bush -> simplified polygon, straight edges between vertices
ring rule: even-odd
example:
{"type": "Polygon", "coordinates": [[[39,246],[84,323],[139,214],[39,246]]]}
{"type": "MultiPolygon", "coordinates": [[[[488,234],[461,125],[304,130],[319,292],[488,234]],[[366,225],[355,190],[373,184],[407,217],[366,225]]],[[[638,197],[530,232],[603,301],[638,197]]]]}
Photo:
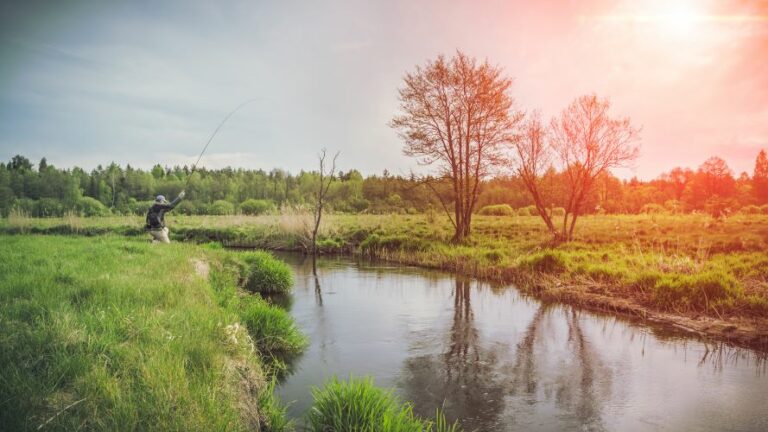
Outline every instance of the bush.
{"type": "Polygon", "coordinates": [[[666,209],[662,205],[654,203],[650,203],[643,205],[640,210],[640,213],[647,214],[661,214],[666,212],[666,209]]]}
{"type": "Polygon", "coordinates": [[[258,215],[266,213],[274,209],[274,205],[272,201],[268,200],[249,199],[244,201],[240,205],[240,210],[243,214],[250,215],[258,215]]]}
{"type": "Polygon", "coordinates": [[[239,266],[242,283],[250,291],[262,293],[266,293],[289,292],[293,284],[293,276],[289,267],[283,262],[273,257],[270,253],[261,251],[255,252],[246,252],[238,254],[236,259],[239,266]]]}
{"type": "Polygon", "coordinates": [[[478,212],[479,215],[496,216],[514,216],[515,212],[513,208],[507,204],[501,204],[497,205],[488,205],[481,208],[478,212]]]}
{"type": "Polygon", "coordinates": [[[665,210],[669,212],[674,214],[678,214],[682,212],[684,209],[684,204],[681,202],[677,200],[669,200],[665,201],[664,206],[665,210]]]}
{"type": "Polygon", "coordinates": [[[37,202],[35,215],[39,217],[57,217],[63,215],[64,207],[62,203],[58,200],[53,198],[40,198],[37,202]]]}
{"type": "Polygon", "coordinates": [[[174,210],[175,213],[186,215],[195,215],[197,212],[197,205],[191,201],[184,200],[178,204],[174,210]]]}
{"type": "Polygon", "coordinates": [[[151,207],[154,203],[154,201],[151,200],[147,201],[138,201],[134,203],[129,204],[131,212],[137,215],[146,215],[151,207]]]}
{"type": "Polygon", "coordinates": [[[761,207],[754,205],[748,205],[743,207],[742,207],[739,212],[739,213],[743,214],[752,215],[757,215],[762,213],[762,211],[761,207]]]}
{"type": "Polygon", "coordinates": [[[99,201],[91,197],[81,197],[77,202],[76,206],[76,210],[80,215],[88,217],[99,216],[105,216],[109,214],[109,209],[105,206],[99,201]]]}
{"type": "Polygon", "coordinates": [[[207,213],[211,215],[231,215],[235,213],[235,208],[233,204],[227,201],[223,200],[217,200],[207,208],[207,213]]]}
{"type": "Polygon", "coordinates": [[[459,431],[457,424],[449,425],[439,413],[435,422],[424,420],[415,415],[410,404],[403,404],[391,392],[377,388],[371,379],[351,379],[345,383],[334,378],[321,389],[313,388],[314,403],[307,416],[308,430],[317,432],[334,431],[357,431],[378,432],[401,431],[405,432],[428,431],[440,432],[459,431]]]}
{"type": "Polygon", "coordinates": [[[765,215],[768,215],[768,204],[767,204],[760,206],[761,213],[765,215]]]}
{"type": "Polygon", "coordinates": [[[520,208],[517,210],[517,214],[521,216],[538,216],[539,214],[538,209],[533,205],[532,205],[520,208]]]}

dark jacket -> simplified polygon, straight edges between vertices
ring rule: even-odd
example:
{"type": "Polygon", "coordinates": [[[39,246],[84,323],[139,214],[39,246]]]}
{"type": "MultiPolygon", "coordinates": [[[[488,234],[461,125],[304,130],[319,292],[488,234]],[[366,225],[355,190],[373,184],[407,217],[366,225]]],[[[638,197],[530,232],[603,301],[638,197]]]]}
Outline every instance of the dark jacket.
{"type": "Polygon", "coordinates": [[[161,203],[155,202],[148,211],[146,218],[146,228],[152,230],[165,228],[164,215],[165,213],[172,210],[181,201],[181,197],[178,197],[169,203],[161,203]]]}

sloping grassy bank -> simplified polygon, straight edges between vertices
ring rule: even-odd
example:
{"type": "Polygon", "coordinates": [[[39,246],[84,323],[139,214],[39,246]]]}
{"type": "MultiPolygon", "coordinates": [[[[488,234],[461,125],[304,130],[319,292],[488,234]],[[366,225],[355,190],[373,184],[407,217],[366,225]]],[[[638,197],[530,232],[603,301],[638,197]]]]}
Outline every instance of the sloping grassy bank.
{"type": "MultiPolygon", "coordinates": [[[[705,215],[588,216],[580,219],[575,241],[563,244],[550,244],[551,237],[537,216],[478,216],[474,219],[472,237],[462,245],[450,245],[451,228],[446,218],[429,215],[332,215],[327,218],[320,235],[321,252],[357,254],[410,264],[438,268],[503,282],[514,282],[522,289],[545,300],[562,301],[597,309],[626,313],[751,345],[768,345],[768,217],[761,215],[739,215],[719,221],[705,215]]],[[[219,241],[228,246],[302,251],[305,246],[304,221],[296,215],[249,217],[175,217],[171,221],[171,234],[176,240],[219,241]]],[[[21,231],[91,233],[113,230],[127,234],[141,233],[139,218],[116,218],[63,220],[65,219],[6,221],[2,227],[7,233],[21,231]]]]}
{"type": "Polygon", "coordinates": [[[186,243],[159,247],[140,240],[121,237],[1,236],[0,241],[0,415],[0,430],[281,430],[286,420],[272,397],[269,370],[264,369],[278,353],[299,351],[305,342],[286,312],[253,296],[239,298],[234,273],[224,270],[219,254],[186,243]],[[211,283],[207,282],[208,260],[214,265],[211,283]],[[263,340],[280,341],[264,345],[263,340]],[[260,322],[280,323],[271,326],[260,322]]]}

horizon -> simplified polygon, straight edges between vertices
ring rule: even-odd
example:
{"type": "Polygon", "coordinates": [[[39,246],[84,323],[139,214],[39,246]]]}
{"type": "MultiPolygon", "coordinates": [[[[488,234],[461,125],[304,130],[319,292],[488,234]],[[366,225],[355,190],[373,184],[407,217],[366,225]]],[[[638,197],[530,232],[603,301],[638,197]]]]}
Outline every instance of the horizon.
{"type": "Polygon", "coordinates": [[[293,173],[313,170],[318,150],[341,151],[340,165],[370,176],[387,170],[396,176],[426,170],[402,154],[403,143],[386,123],[399,112],[397,94],[404,74],[440,54],[451,55],[457,49],[501,67],[514,81],[511,92],[521,110],[540,109],[548,120],[577,96],[593,92],[612,101],[612,115],[629,117],[634,125],[642,127],[640,157],[632,167],[612,171],[618,178],[651,180],[675,167],[695,169],[711,156],[723,157],[735,174],[751,173],[759,150],[768,148],[768,7],[739,1],[611,2],[598,0],[560,5],[513,3],[450,4],[394,2],[369,4],[333,1],[303,5],[228,3],[222,6],[196,2],[129,5],[107,5],[87,0],[49,7],[42,2],[2,5],[0,84],[0,161],[19,154],[38,162],[43,156],[56,167],[92,169],[110,162],[141,168],[191,165],[216,124],[241,101],[256,96],[262,101],[240,111],[221,131],[200,163],[207,168],[281,169],[293,173]]]}

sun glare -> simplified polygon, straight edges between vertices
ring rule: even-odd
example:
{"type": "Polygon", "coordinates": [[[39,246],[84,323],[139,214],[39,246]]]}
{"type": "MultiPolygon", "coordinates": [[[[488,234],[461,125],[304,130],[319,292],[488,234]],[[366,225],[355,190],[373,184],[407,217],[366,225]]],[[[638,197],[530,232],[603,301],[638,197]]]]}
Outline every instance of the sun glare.
{"type": "Polygon", "coordinates": [[[667,30],[677,35],[688,35],[693,31],[699,17],[698,13],[692,5],[688,3],[682,3],[671,6],[668,12],[664,13],[659,16],[659,23],[664,26],[667,30]]]}

